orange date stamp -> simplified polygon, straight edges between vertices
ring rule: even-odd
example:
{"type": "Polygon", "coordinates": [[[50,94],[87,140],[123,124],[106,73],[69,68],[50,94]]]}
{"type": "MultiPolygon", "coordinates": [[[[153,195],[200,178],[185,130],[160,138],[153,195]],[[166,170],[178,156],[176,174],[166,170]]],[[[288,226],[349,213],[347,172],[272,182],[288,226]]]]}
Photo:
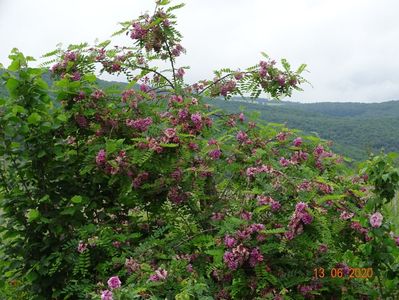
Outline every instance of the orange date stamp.
{"type": "Polygon", "coordinates": [[[340,268],[333,268],[330,270],[325,270],[324,268],[320,267],[314,269],[314,277],[317,278],[323,278],[327,277],[332,278],[341,278],[354,279],[362,278],[364,279],[371,278],[375,275],[372,268],[352,268],[350,267],[346,269],[340,268]]]}

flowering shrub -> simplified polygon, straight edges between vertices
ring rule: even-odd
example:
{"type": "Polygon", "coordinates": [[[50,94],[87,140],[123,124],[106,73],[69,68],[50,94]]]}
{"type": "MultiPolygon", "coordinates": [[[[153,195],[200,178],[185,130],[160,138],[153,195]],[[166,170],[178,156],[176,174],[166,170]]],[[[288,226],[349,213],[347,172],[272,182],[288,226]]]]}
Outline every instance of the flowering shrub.
{"type": "MultiPolygon", "coordinates": [[[[377,180],[389,173],[377,169],[381,164],[371,163],[357,176],[344,166],[342,158],[330,151],[327,144],[313,136],[303,136],[278,124],[265,124],[241,112],[229,115],[213,109],[211,99],[220,96],[227,99],[233,95],[250,95],[256,98],[263,91],[274,97],[287,96],[303,82],[304,65],[294,72],[284,59],[280,70],[275,61],[268,58],[243,71],[226,69],[215,72],[215,78],[189,85],[183,81],[187,68],[177,66],[177,58],[186,51],[181,44],[181,34],[176,31],[173,11],[182,5],[169,6],[169,1],[158,1],[154,15],[143,15],[133,22],[124,22],[119,33],[126,33],[133,43],[132,47],[109,47],[109,41],[90,47],[84,43],[50,53],[54,86],[50,89],[41,77],[46,70],[27,67],[28,58],[16,50],[10,55],[12,62],[3,78],[11,97],[1,100],[1,131],[2,235],[5,263],[2,274],[5,282],[18,281],[20,289],[31,294],[31,299],[150,299],[296,299],[322,297],[371,298],[395,295],[398,282],[398,240],[379,200],[389,202],[394,196],[377,180]],[[94,72],[98,65],[102,72],[127,75],[130,84],[104,89],[98,82],[94,72]],[[352,268],[373,268],[372,278],[348,278],[352,268]],[[170,69],[163,72],[152,65],[157,59],[170,63],[170,69]],[[347,277],[331,277],[329,270],[336,268],[347,277]],[[325,268],[325,277],[313,270],[325,268]]],[[[390,188],[397,188],[398,174],[389,168],[390,188]]]]}

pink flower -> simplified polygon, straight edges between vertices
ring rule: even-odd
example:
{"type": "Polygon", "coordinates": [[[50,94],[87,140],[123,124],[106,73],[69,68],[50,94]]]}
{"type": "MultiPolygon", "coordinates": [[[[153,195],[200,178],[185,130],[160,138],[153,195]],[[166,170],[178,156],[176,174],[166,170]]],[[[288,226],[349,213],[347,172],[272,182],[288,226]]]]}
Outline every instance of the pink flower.
{"type": "Polygon", "coordinates": [[[227,82],[221,86],[221,92],[220,92],[222,96],[227,96],[228,93],[233,91],[234,90],[236,86],[236,82],[232,80],[227,82]]]}
{"type": "Polygon", "coordinates": [[[166,279],[168,275],[168,272],[165,270],[160,268],[155,271],[155,274],[152,274],[149,279],[149,281],[153,281],[155,282],[163,280],[167,280],[166,279]]]}
{"type": "Polygon", "coordinates": [[[105,94],[102,90],[95,90],[91,95],[92,98],[96,100],[98,100],[106,95],[105,94]]]}
{"type": "Polygon", "coordinates": [[[106,151],[103,149],[101,149],[98,153],[96,157],[96,163],[97,165],[101,165],[105,163],[106,161],[106,151]]]}
{"type": "Polygon", "coordinates": [[[168,128],[164,130],[164,134],[170,139],[175,137],[176,135],[176,129],[172,128],[168,128]]]}
{"type": "Polygon", "coordinates": [[[286,132],[281,132],[275,137],[279,140],[278,141],[282,142],[285,141],[288,135],[288,133],[286,132]]]}
{"type": "Polygon", "coordinates": [[[398,235],[395,239],[396,244],[399,248],[399,237],[398,235]]]}
{"type": "Polygon", "coordinates": [[[236,242],[236,240],[232,237],[228,235],[226,235],[224,239],[224,245],[225,243],[226,247],[231,248],[235,246],[236,242]]]}
{"type": "Polygon", "coordinates": [[[283,157],[281,157],[279,161],[281,166],[285,167],[289,166],[290,162],[289,160],[283,157]]]}
{"type": "Polygon", "coordinates": [[[112,291],[108,290],[103,290],[101,294],[101,300],[113,300],[113,295],[112,291]]]}
{"type": "Polygon", "coordinates": [[[243,143],[244,142],[248,139],[248,135],[244,132],[243,131],[239,131],[236,136],[236,138],[239,142],[243,143]]]}
{"type": "Polygon", "coordinates": [[[300,212],[304,211],[307,207],[307,204],[303,202],[300,202],[296,204],[296,210],[300,212]]]}
{"type": "Polygon", "coordinates": [[[85,117],[85,116],[79,114],[75,116],[75,119],[77,123],[80,127],[84,128],[88,126],[88,122],[86,118],[85,117]]]}
{"type": "Polygon", "coordinates": [[[78,245],[77,250],[79,253],[83,253],[87,248],[87,244],[82,242],[81,241],[78,245]]]}
{"type": "Polygon", "coordinates": [[[81,77],[80,73],[76,71],[76,72],[73,73],[72,80],[74,81],[78,81],[82,78],[81,77]]]}
{"type": "Polygon", "coordinates": [[[146,117],[148,118],[134,120],[128,119],[126,121],[126,125],[133,128],[138,130],[142,132],[146,131],[148,128],[153,122],[151,117],[146,117]]]}
{"type": "Polygon", "coordinates": [[[271,203],[271,207],[272,211],[277,211],[281,208],[281,204],[277,201],[273,200],[271,203]]]}
{"type": "Polygon", "coordinates": [[[302,138],[300,137],[298,137],[294,139],[293,144],[295,147],[299,147],[302,143],[302,138]]]}
{"type": "Polygon", "coordinates": [[[136,22],[132,24],[133,28],[131,32],[130,38],[131,37],[133,39],[140,39],[144,38],[147,33],[147,30],[143,28],[141,24],[138,22],[136,22]]]}
{"type": "Polygon", "coordinates": [[[215,221],[223,220],[224,219],[224,215],[222,213],[218,212],[214,213],[213,213],[211,217],[212,220],[215,221]]]}
{"type": "Polygon", "coordinates": [[[372,227],[376,228],[381,226],[382,224],[383,217],[381,213],[377,212],[375,213],[371,216],[369,220],[372,227]]]}
{"type": "Polygon", "coordinates": [[[122,287],[121,286],[121,282],[118,276],[114,276],[108,279],[107,283],[110,289],[114,289],[122,287]]]}
{"type": "Polygon", "coordinates": [[[179,68],[177,71],[176,76],[178,78],[183,78],[183,77],[185,73],[184,69],[183,68],[179,68]]]}
{"type": "Polygon", "coordinates": [[[192,272],[194,271],[192,264],[188,264],[186,268],[187,272],[191,273],[192,272]]]}
{"type": "Polygon", "coordinates": [[[350,213],[346,211],[343,211],[340,216],[340,219],[345,220],[351,219],[354,215],[354,213],[350,213]]]}
{"type": "Polygon", "coordinates": [[[243,122],[245,119],[245,117],[243,113],[242,112],[238,115],[240,116],[238,117],[241,122],[243,122]]]}
{"type": "Polygon", "coordinates": [[[263,256],[260,251],[259,248],[255,248],[251,250],[250,257],[249,262],[252,267],[254,267],[259,263],[263,261],[263,256]]]}
{"type": "Polygon", "coordinates": [[[211,157],[211,158],[215,160],[220,158],[221,154],[222,154],[221,150],[217,149],[215,149],[211,151],[207,154],[211,157]]]}
{"type": "Polygon", "coordinates": [[[250,212],[245,211],[241,213],[241,218],[244,220],[251,220],[252,218],[252,213],[250,212]]]}
{"type": "Polygon", "coordinates": [[[199,113],[195,113],[191,115],[191,119],[193,123],[197,125],[200,124],[201,124],[202,118],[201,114],[199,113]]]}
{"type": "Polygon", "coordinates": [[[172,95],[169,100],[169,103],[173,103],[174,102],[178,103],[182,103],[184,100],[182,96],[178,95],[172,95]]]}
{"type": "Polygon", "coordinates": [[[328,248],[327,245],[323,244],[321,244],[318,249],[318,250],[320,253],[324,253],[327,252],[328,248]]]}
{"type": "Polygon", "coordinates": [[[137,261],[132,258],[127,259],[127,257],[125,261],[125,266],[129,274],[138,271],[140,269],[140,265],[137,261]]]}
{"type": "Polygon", "coordinates": [[[304,224],[309,224],[313,221],[313,217],[310,214],[306,213],[304,214],[303,215],[301,219],[302,220],[304,224]]]}

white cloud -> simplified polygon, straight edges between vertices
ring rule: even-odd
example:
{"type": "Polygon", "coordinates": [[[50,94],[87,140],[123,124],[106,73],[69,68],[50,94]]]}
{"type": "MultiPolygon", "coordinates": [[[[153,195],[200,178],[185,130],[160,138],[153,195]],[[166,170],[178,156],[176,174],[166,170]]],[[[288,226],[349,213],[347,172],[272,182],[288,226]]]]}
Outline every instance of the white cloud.
{"type": "MultiPolygon", "coordinates": [[[[320,101],[379,101],[399,99],[399,61],[397,57],[399,45],[399,20],[396,15],[399,10],[399,2],[392,0],[327,0],[323,1],[309,0],[294,1],[248,0],[244,1],[232,0],[188,0],[185,8],[178,12],[179,28],[185,37],[183,43],[189,52],[181,61],[181,65],[190,65],[191,69],[187,75],[188,80],[192,81],[212,76],[212,70],[223,67],[245,67],[257,63],[261,57],[259,52],[264,51],[274,58],[287,58],[294,67],[307,62],[310,72],[306,76],[313,86],[304,86],[305,91],[294,95],[292,99],[309,102],[320,101]]],[[[92,42],[97,38],[105,41],[118,27],[117,22],[134,18],[144,11],[153,9],[153,0],[120,0],[112,2],[101,0],[34,0],[0,0],[0,62],[4,63],[11,48],[16,47],[25,53],[37,57],[55,48],[56,43],[62,42],[66,45],[83,41],[92,42]]]]}

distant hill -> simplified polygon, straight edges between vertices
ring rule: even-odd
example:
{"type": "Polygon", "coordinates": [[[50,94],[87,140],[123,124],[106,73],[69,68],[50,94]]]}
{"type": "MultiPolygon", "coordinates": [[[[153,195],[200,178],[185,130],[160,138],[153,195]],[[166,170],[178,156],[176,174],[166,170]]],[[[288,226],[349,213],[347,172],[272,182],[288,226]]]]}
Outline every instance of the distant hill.
{"type": "Polygon", "coordinates": [[[240,107],[248,111],[258,111],[262,119],[271,122],[286,124],[288,127],[300,129],[308,133],[315,133],[324,139],[332,140],[334,144],[333,148],[339,153],[343,154],[356,160],[365,160],[370,152],[379,152],[382,148],[387,152],[399,152],[399,101],[392,101],[381,103],[366,104],[364,103],[319,103],[303,104],[299,103],[267,101],[263,99],[252,102],[233,101],[239,99],[233,99],[229,101],[221,100],[211,100],[215,106],[220,107],[232,112],[237,111],[240,107]]]}
{"type": "MultiPolygon", "coordinates": [[[[243,109],[249,112],[258,111],[262,119],[270,122],[286,124],[288,127],[302,130],[306,133],[314,133],[324,139],[332,140],[334,144],[333,149],[337,152],[356,160],[365,160],[370,152],[379,152],[382,148],[387,152],[399,152],[399,101],[391,101],[377,104],[353,103],[317,103],[305,104],[289,102],[278,102],[265,99],[258,99],[254,101],[244,101],[239,98],[234,98],[228,101],[220,99],[208,100],[214,106],[222,108],[230,112],[236,112],[243,109]]],[[[113,90],[112,86],[124,87],[127,83],[114,82],[99,80],[99,84],[105,89],[113,90]]],[[[0,86],[0,97],[5,97],[7,93],[4,86],[0,86]]],[[[49,75],[45,74],[44,78],[47,82],[51,81],[49,75]]]]}

